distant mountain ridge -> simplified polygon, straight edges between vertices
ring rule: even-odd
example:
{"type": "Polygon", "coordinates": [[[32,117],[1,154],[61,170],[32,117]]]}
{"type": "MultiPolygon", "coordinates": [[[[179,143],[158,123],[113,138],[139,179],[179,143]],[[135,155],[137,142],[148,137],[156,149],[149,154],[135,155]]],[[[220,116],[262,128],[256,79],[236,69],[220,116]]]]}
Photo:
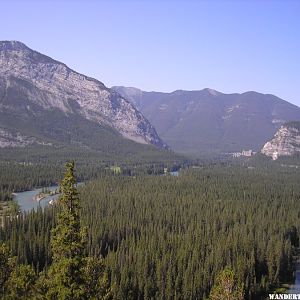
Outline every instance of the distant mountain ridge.
{"type": "Polygon", "coordinates": [[[281,125],[289,121],[300,121],[300,108],[273,95],[253,92],[226,94],[210,89],[195,91],[178,90],[171,93],[145,92],[136,88],[116,87],[109,89],[102,82],[71,70],[64,64],[37,52],[18,41],[2,41],[0,45],[0,147],[23,147],[31,144],[50,145],[61,143],[96,149],[109,153],[115,149],[127,149],[124,153],[131,153],[133,148],[139,149],[138,143],[164,148],[168,145],[177,152],[196,155],[210,153],[226,153],[250,149],[259,151],[268,139],[269,141],[281,125]]]}
{"type": "Polygon", "coordinates": [[[64,64],[31,49],[19,41],[1,41],[0,46],[0,147],[15,146],[24,146],[34,143],[44,144],[58,141],[71,144],[78,144],[88,147],[93,147],[101,144],[101,148],[105,148],[105,143],[111,141],[122,144],[127,139],[144,144],[150,144],[160,148],[166,147],[148,120],[128,101],[118,93],[106,87],[102,82],[71,70],[64,64]]]}
{"type": "Polygon", "coordinates": [[[112,88],[129,100],[146,116],[156,129],[161,138],[174,150],[182,153],[197,155],[203,153],[219,152],[224,153],[239,151],[249,149],[259,151],[266,141],[270,139],[281,125],[289,121],[300,120],[300,108],[273,95],[253,92],[226,94],[210,89],[205,89],[197,91],[190,91],[178,90],[170,93],[154,92],[146,92],[136,88],[116,86],[112,88]]]}

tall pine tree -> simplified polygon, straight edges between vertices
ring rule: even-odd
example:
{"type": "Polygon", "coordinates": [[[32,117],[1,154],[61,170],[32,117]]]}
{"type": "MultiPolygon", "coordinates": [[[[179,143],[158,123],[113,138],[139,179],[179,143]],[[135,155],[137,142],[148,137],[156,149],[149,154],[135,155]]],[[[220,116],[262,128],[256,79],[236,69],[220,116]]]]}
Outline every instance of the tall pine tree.
{"type": "Polygon", "coordinates": [[[107,299],[110,295],[108,281],[101,258],[90,258],[84,256],[84,249],[86,245],[86,229],[81,227],[79,213],[80,207],[79,198],[76,186],[76,180],[74,174],[74,162],[66,163],[66,172],[60,186],[61,195],[58,202],[60,211],[56,227],[52,230],[51,243],[52,256],[53,262],[46,276],[47,280],[46,295],[48,299],[62,299],[66,300],[71,299],[107,299]]]}
{"type": "Polygon", "coordinates": [[[36,289],[38,296],[42,296],[42,299],[82,300],[89,299],[111,299],[111,293],[107,273],[105,270],[105,266],[101,257],[85,257],[84,250],[86,246],[86,230],[80,226],[80,205],[79,198],[76,186],[76,180],[74,174],[74,162],[66,163],[66,170],[64,178],[61,183],[60,188],[61,195],[58,201],[58,209],[60,210],[56,227],[51,231],[51,241],[52,263],[48,271],[42,272],[36,285],[36,289]]]}
{"type": "Polygon", "coordinates": [[[78,194],[76,186],[76,180],[74,174],[74,162],[70,162],[66,164],[66,172],[60,186],[61,195],[58,201],[60,211],[57,224],[51,233],[51,243],[52,257],[53,261],[48,273],[49,282],[48,285],[47,298],[52,299],[84,299],[84,283],[82,271],[84,260],[84,255],[85,237],[84,230],[81,229],[80,222],[79,211],[80,207],[78,194]]]}

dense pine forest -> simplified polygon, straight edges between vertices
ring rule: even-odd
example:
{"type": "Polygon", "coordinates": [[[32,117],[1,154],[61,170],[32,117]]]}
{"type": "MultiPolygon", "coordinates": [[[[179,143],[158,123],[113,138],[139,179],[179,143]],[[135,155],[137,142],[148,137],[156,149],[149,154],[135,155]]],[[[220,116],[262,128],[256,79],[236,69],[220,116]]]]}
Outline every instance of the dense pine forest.
{"type": "MultiPolygon", "coordinates": [[[[247,167],[236,165],[215,164],[181,170],[178,177],[168,175],[164,176],[145,175],[141,173],[128,175],[100,173],[98,178],[79,188],[81,208],[80,213],[81,225],[87,229],[87,241],[84,248],[85,256],[98,258],[102,256],[110,292],[109,297],[116,299],[209,299],[218,299],[218,285],[224,275],[234,279],[238,288],[232,299],[263,299],[265,293],[273,290],[281,284],[293,281],[294,257],[299,246],[300,214],[300,169],[276,166],[272,168],[247,167]]],[[[59,224],[60,204],[46,209],[19,214],[6,220],[0,231],[0,238],[10,250],[10,255],[17,258],[17,264],[33,265],[34,275],[47,274],[55,262],[51,245],[51,229],[59,224]]],[[[32,291],[36,290],[37,281],[31,280],[32,291]]]]}
{"type": "Polygon", "coordinates": [[[162,150],[151,151],[151,147],[142,153],[136,154],[134,150],[128,149],[128,155],[120,154],[117,150],[110,156],[95,150],[89,150],[78,147],[70,148],[63,146],[59,146],[52,148],[45,146],[35,147],[0,149],[0,202],[12,199],[12,193],[51,185],[58,184],[62,176],[65,162],[71,158],[76,160],[77,172],[77,181],[84,181],[97,178],[101,174],[109,174],[116,166],[120,172],[125,175],[150,174],[159,174],[163,173],[166,167],[170,170],[177,169],[187,163],[187,159],[170,151],[162,150]]]}

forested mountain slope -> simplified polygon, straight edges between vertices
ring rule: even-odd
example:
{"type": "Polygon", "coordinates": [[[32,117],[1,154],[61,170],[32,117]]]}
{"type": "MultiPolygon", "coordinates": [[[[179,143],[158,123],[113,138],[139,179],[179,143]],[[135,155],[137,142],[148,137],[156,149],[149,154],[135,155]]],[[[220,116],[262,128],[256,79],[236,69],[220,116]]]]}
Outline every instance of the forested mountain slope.
{"type": "Polygon", "coordinates": [[[281,125],[286,122],[300,120],[300,108],[273,95],[253,92],[226,94],[210,89],[195,91],[178,90],[171,93],[147,92],[134,88],[120,87],[112,87],[138,107],[155,127],[158,133],[167,144],[175,151],[197,155],[209,152],[235,152],[245,149],[260,150],[266,141],[270,139],[281,125]]]}

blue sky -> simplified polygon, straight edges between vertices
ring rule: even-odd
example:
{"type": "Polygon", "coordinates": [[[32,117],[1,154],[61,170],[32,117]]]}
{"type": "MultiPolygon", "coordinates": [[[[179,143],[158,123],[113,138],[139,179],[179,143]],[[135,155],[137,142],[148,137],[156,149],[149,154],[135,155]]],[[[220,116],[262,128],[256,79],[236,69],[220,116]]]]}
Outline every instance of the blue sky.
{"type": "Polygon", "coordinates": [[[271,93],[300,106],[300,1],[293,0],[278,1],[274,0],[246,1],[191,1],[168,0],[136,1],[116,0],[104,1],[88,0],[84,1],[60,0],[47,1],[0,0],[1,15],[0,22],[0,40],[20,40],[30,47],[65,63],[77,71],[96,78],[108,86],[117,85],[134,86],[144,90],[171,91],[178,89],[194,90],[209,87],[226,93],[253,90],[265,93],[271,93]]]}

